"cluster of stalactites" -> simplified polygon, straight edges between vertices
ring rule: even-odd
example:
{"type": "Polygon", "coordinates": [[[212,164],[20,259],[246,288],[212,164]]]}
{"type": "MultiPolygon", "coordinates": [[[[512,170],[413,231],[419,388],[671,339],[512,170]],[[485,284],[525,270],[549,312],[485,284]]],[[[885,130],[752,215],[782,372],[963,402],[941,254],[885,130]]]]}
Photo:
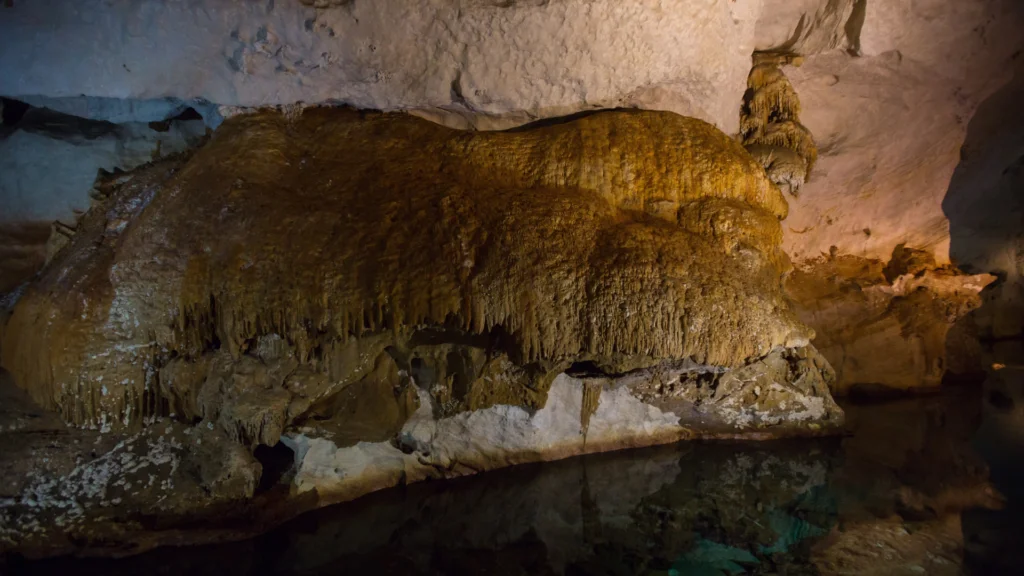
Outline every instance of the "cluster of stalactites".
{"type": "Polygon", "coordinates": [[[798,195],[801,187],[809,178],[817,158],[817,148],[811,133],[800,122],[800,99],[781,67],[786,64],[799,65],[801,60],[797,57],[768,54],[756,54],[754,60],[754,65],[748,77],[748,87],[741,113],[741,141],[756,160],[762,164],[771,180],[794,196],[798,195]]]}
{"type": "MultiPolygon", "coordinates": [[[[472,335],[502,333],[513,364],[594,361],[618,373],[668,359],[691,358],[702,363],[734,367],[780,346],[803,345],[810,334],[790,312],[780,291],[780,219],[787,212],[786,200],[739,144],[706,123],[666,113],[617,110],[520,132],[462,133],[402,115],[363,115],[341,110],[311,110],[296,118],[264,113],[230,120],[178,171],[131,194],[152,194],[152,200],[117,237],[108,233],[105,211],[93,211],[62,256],[21,299],[4,350],[4,364],[47,407],[60,406],[70,422],[95,425],[114,413],[123,428],[148,415],[183,411],[179,390],[160,380],[161,370],[174,358],[194,362],[217,351],[240,361],[253,354],[263,336],[280,335],[300,365],[339,381],[337,365],[361,359],[349,344],[379,338],[396,344],[424,325],[472,335]]],[[[257,412],[230,415],[244,424],[233,436],[265,438],[279,421],[257,412]]]]}

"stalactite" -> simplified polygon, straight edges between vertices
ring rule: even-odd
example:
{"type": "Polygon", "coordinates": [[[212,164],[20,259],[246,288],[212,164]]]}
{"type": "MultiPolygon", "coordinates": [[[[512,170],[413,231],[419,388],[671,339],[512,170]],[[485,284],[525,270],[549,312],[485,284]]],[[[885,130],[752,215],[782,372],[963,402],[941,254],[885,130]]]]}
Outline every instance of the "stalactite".
{"type": "Polygon", "coordinates": [[[748,76],[748,87],[741,113],[741,139],[744,145],[764,168],[773,182],[788,189],[796,197],[802,185],[809,179],[817,159],[817,147],[811,134],[800,122],[801,107],[799,97],[781,67],[788,64],[798,65],[802,62],[800,58],[792,55],[759,53],[754,55],[754,64],[748,76]]]}
{"type": "MultiPolygon", "coordinates": [[[[536,363],[553,366],[583,358],[613,369],[633,369],[668,359],[688,358],[720,366],[738,365],[778,347],[805,343],[810,333],[793,317],[780,291],[779,275],[788,263],[778,248],[787,201],[739,144],[706,123],[668,113],[629,111],[605,112],[549,126],[507,132],[471,133],[447,129],[410,116],[321,109],[293,117],[264,113],[230,119],[181,169],[157,183],[141,174],[138,187],[112,192],[110,203],[149,191],[153,201],[115,238],[106,233],[104,210],[87,216],[71,244],[20,301],[4,337],[3,362],[45,405],[62,407],[68,420],[82,425],[115,413],[129,422],[156,414],[164,403],[190,417],[221,418],[195,391],[212,373],[204,358],[215,353],[239,365],[258,351],[260,338],[275,333],[292,349],[297,364],[326,375],[317,399],[350,383],[386,346],[401,346],[418,327],[431,326],[478,334],[508,334],[507,356],[520,366],[536,363]],[[81,415],[69,411],[73,398],[95,395],[103,377],[112,394],[123,394],[123,407],[107,397],[81,415]],[[188,377],[169,373],[167,359],[193,366],[188,377]],[[81,380],[83,390],[66,389],[81,380]]],[[[271,412],[237,413],[226,425],[247,441],[270,441],[288,402],[271,412]]],[[[264,388],[278,392],[285,373],[264,388]]]]}

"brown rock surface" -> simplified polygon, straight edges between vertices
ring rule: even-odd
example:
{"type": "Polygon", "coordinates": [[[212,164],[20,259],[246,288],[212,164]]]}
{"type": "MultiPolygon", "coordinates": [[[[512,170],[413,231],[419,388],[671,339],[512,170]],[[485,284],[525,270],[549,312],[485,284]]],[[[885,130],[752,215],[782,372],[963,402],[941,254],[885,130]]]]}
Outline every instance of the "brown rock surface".
{"type": "Polygon", "coordinates": [[[980,361],[971,345],[969,324],[957,324],[967,313],[981,305],[980,291],[995,279],[990,274],[966,275],[951,267],[935,267],[931,253],[899,246],[888,263],[845,255],[826,258],[800,266],[787,277],[786,289],[800,318],[816,330],[815,344],[837,372],[834,393],[846,394],[856,387],[863,392],[915,391],[939,386],[948,371],[965,374],[981,370],[980,361]]]}
{"type": "Polygon", "coordinates": [[[808,343],[813,333],[795,317],[782,293],[781,274],[790,264],[779,246],[787,202],[741,145],[704,122],[667,113],[610,111],[508,132],[464,133],[405,115],[311,108],[298,114],[263,113],[230,119],[190,158],[175,158],[120,177],[18,301],[5,328],[2,362],[33,398],[74,426],[71,433],[119,440],[69,469],[50,470],[0,507],[10,520],[4,544],[45,554],[72,542],[140,547],[212,537],[178,528],[235,506],[230,518],[254,517],[262,527],[282,514],[352,498],[392,485],[586,453],[703,437],[752,438],[831,434],[842,424],[842,412],[829,395],[830,368],[808,343]],[[683,392],[685,404],[665,404],[665,390],[642,390],[647,378],[681,364],[669,393],[683,392]],[[715,391],[693,389],[687,373],[716,373],[715,391]]]}
{"type": "MultiPolygon", "coordinates": [[[[779,346],[801,346],[811,334],[792,317],[779,291],[778,217],[784,216],[787,204],[739,146],[707,124],[669,114],[610,112],[528,131],[472,134],[450,130],[410,117],[316,109],[296,118],[265,114],[233,119],[179,173],[161,166],[126,184],[107,209],[90,214],[68,250],[20,300],[5,335],[4,363],[41,404],[59,409],[70,422],[119,427],[162,412],[156,389],[158,370],[177,356],[194,363],[219,345],[237,364],[266,336],[279,333],[297,362],[341,379],[332,368],[333,349],[356,337],[392,330],[399,342],[418,324],[435,324],[477,333],[502,330],[516,364],[591,359],[617,372],[669,358],[692,357],[699,362],[733,367],[779,346]]],[[[290,370],[284,368],[260,388],[277,389],[290,370]]],[[[203,401],[198,414],[212,419],[222,411],[203,401]]],[[[337,369],[353,371],[371,356],[337,369]]]]}

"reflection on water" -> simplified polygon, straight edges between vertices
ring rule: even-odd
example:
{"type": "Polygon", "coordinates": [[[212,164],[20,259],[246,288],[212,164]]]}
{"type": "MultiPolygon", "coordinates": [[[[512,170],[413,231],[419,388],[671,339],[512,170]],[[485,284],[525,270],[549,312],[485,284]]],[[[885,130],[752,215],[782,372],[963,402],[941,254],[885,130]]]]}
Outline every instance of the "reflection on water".
{"type": "Polygon", "coordinates": [[[18,566],[18,570],[45,572],[208,574],[661,574],[725,575],[744,574],[960,574],[964,563],[963,509],[998,506],[1001,498],[987,487],[987,468],[970,443],[982,415],[982,394],[977,390],[847,409],[855,433],[845,438],[753,444],[697,443],[598,455],[380,492],[355,502],[311,513],[254,540],[184,549],[163,549],[117,561],[60,559],[18,566]]]}
{"type": "Polygon", "coordinates": [[[1024,469],[1024,361],[1024,342],[1019,341],[996,342],[989,352],[991,364],[1001,367],[990,374],[983,386],[982,421],[973,438],[972,445],[988,464],[992,483],[1006,498],[1005,506],[997,510],[975,509],[965,512],[963,522],[967,566],[976,572],[995,574],[1024,574],[1024,469]]]}

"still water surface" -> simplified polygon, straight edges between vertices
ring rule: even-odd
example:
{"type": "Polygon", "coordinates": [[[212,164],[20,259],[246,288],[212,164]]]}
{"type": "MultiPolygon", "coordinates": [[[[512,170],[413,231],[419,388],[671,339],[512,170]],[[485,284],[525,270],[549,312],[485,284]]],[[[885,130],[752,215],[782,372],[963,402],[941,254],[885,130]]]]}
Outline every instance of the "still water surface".
{"type": "Polygon", "coordinates": [[[649,574],[653,575],[828,574],[899,574],[1024,573],[1021,504],[1014,487],[1021,485],[1019,441],[1021,373],[1012,369],[991,376],[983,388],[955,389],[938,396],[846,407],[852,434],[841,438],[760,443],[694,443],[589,456],[384,491],[359,500],[306,514],[260,537],[240,542],[184,548],[165,548],[121,560],[59,559],[11,566],[18,573],[163,574],[404,574],[649,574]]]}

